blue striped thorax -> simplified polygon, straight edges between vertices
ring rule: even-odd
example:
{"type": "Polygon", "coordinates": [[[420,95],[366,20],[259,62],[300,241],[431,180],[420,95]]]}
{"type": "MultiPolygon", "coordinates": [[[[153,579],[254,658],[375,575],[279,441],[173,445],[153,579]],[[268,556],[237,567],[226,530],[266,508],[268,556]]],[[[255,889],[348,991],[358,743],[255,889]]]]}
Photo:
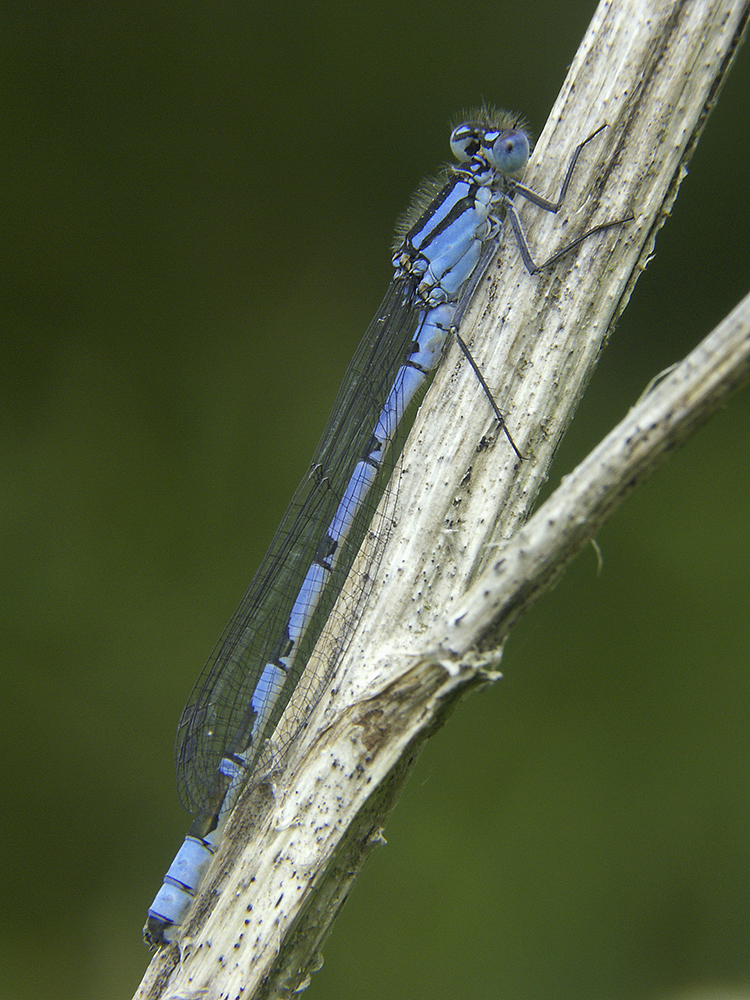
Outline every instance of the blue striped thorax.
{"type": "Polygon", "coordinates": [[[392,256],[397,278],[411,278],[416,281],[415,294],[421,307],[430,308],[444,302],[455,301],[477,265],[485,243],[497,233],[501,221],[494,213],[495,205],[509,189],[508,175],[515,174],[525,166],[529,155],[529,138],[515,121],[493,127],[486,122],[470,121],[456,127],[451,136],[451,149],[460,163],[449,171],[442,187],[428,186],[423,193],[431,199],[424,205],[418,196],[412,214],[420,213],[416,218],[407,218],[403,238],[392,256]]]}

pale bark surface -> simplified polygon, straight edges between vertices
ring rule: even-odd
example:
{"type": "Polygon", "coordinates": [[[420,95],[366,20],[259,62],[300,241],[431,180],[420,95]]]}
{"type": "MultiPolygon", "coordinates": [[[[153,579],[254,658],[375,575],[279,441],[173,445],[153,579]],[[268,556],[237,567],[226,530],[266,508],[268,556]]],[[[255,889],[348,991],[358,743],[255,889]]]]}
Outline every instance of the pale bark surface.
{"type": "Polygon", "coordinates": [[[530,519],[530,510],[606,338],[654,248],[654,237],[669,213],[695,142],[731,62],[748,15],[746,2],[601,2],[523,178],[540,193],[556,196],[571,151],[604,121],[609,127],[586,148],[562,213],[551,217],[529,205],[519,206],[531,245],[543,258],[590,226],[633,213],[634,221],[592,239],[549,272],[529,277],[508,235],[461,328],[506,417],[514,439],[527,460],[520,464],[498,427],[474,376],[453,346],[422,406],[403,456],[397,508],[373,595],[334,680],[281,773],[240,801],[221,852],[179,943],[156,956],[136,996],[141,998],[287,997],[316,968],[323,939],[369,851],[381,841],[383,823],[424,741],[468,691],[493,680],[508,627],[549,585],[632,489],[749,377],[750,368],[750,305],[747,300],[674,371],[650,391],[530,519]]]}

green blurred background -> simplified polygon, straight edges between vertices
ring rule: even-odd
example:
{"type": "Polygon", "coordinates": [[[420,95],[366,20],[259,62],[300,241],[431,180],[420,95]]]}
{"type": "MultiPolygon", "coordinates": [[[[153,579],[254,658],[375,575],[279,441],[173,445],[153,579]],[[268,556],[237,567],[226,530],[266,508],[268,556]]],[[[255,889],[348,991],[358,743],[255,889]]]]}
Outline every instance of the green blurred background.
{"type": "MultiPolygon", "coordinates": [[[[286,4],[31,5],[0,15],[2,258],[2,601],[4,722],[0,997],[111,1000],[132,994],[149,958],[139,938],[144,913],[188,824],[174,791],[173,738],[179,713],[203,662],[251,577],[318,438],[343,371],[389,280],[391,227],[421,177],[447,159],[447,121],[484,98],[524,112],[538,134],[595,7],[594,2],[442,3],[313,6],[294,0],[286,4]]],[[[309,995],[321,998],[501,997],[505,1000],[671,997],[710,983],[739,989],[750,984],[750,681],[749,395],[738,396],[600,532],[604,569],[589,549],[511,636],[499,685],[467,702],[428,747],[386,831],[389,846],[373,856],[341,916],[309,995]]],[[[551,474],[554,485],[619,418],[653,375],[685,354],[748,290],[750,203],[747,184],[750,52],[741,52],[652,261],[611,341],[551,474]]]]}

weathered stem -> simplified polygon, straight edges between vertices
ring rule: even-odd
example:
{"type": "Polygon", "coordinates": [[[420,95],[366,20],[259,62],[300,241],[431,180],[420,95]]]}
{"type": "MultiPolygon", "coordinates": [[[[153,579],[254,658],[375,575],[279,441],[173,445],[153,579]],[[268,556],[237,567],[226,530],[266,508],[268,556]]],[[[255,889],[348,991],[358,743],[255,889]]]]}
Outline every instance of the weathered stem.
{"type": "Polygon", "coordinates": [[[586,147],[562,211],[555,217],[518,203],[531,246],[550,254],[576,234],[606,220],[634,214],[635,221],[591,239],[549,271],[530,278],[511,239],[506,239],[461,327],[527,461],[518,462],[457,347],[446,358],[416,420],[402,460],[398,507],[373,596],[334,680],[273,787],[268,782],[243,798],[230,823],[220,855],[177,949],[166,949],[156,957],[136,996],[288,996],[316,965],[319,948],[365,857],[380,840],[380,829],[422,744],[468,690],[491,681],[505,630],[548,585],[632,488],[749,376],[748,301],[668,378],[646,397],[526,524],[533,502],[609,332],[653,250],[655,234],[668,216],[690,155],[740,41],[748,13],[747,1],[601,2],[542,135],[524,180],[533,189],[555,196],[574,146],[604,122],[610,127],[586,147]]]}

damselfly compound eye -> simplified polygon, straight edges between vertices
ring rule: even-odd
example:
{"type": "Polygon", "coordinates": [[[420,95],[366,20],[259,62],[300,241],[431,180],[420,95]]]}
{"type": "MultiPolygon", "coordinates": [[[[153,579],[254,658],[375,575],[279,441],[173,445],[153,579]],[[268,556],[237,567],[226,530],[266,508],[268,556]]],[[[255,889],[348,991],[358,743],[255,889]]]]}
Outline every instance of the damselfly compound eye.
{"type": "Polygon", "coordinates": [[[454,128],[450,140],[451,149],[458,162],[465,162],[481,150],[484,128],[475,122],[465,122],[454,128]]]}
{"type": "Polygon", "coordinates": [[[485,153],[490,161],[500,170],[505,173],[513,174],[523,169],[528,161],[530,153],[529,139],[526,133],[519,129],[511,129],[496,133],[486,133],[483,145],[485,153]]]}

